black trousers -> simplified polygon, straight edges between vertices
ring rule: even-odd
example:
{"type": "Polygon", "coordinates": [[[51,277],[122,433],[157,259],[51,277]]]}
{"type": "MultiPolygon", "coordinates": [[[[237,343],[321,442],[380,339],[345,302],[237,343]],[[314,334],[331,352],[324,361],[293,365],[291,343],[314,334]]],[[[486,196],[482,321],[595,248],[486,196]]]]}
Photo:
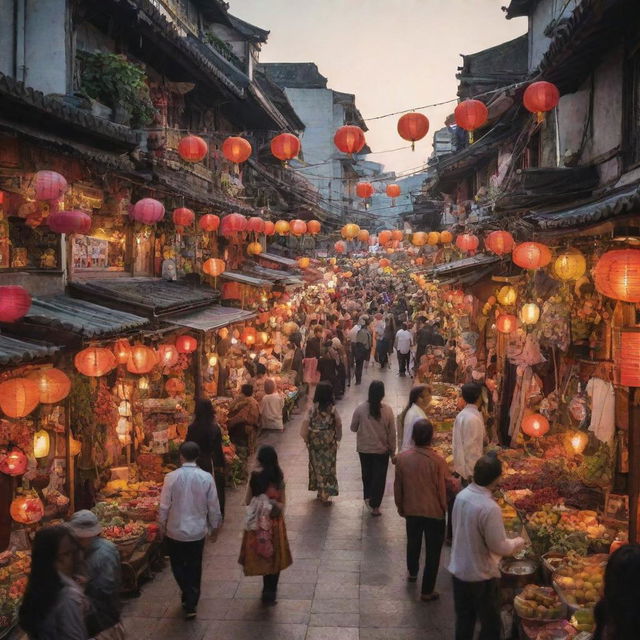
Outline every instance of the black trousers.
{"type": "Polygon", "coordinates": [[[222,516],[224,516],[225,510],[225,491],[226,479],[224,471],[214,471],[214,480],[216,487],[218,497],[222,516]]]}
{"type": "Polygon", "coordinates": [[[501,636],[500,599],[499,583],[498,579],[475,582],[465,582],[453,577],[453,591],[456,620],[455,627],[455,640],[473,640],[476,620],[480,620],[481,628],[478,640],[498,640],[501,636]]]}
{"type": "Polygon", "coordinates": [[[355,380],[356,384],[360,384],[362,377],[363,365],[365,360],[364,356],[363,358],[356,357],[355,362],[355,380]]]}
{"type": "Polygon", "coordinates": [[[370,507],[374,509],[379,507],[384,496],[389,459],[389,454],[359,453],[362,475],[364,500],[368,499],[370,507]]]}
{"type": "Polygon", "coordinates": [[[166,542],[173,574],[182,594],[185,611],[195,611],[199,600],[202,568],[202,561],[205,538],[196,541],[184,542],[166,538],[166,542]]]}
{"type": "Polygon", "coordinates": [[[421,590],[421,594],[431,594],[434,590],[439,567],[440,557],[445,535],[445,520],[418,516],[406,516],[407,545],[407,567],[409,575],[418,576],[423,536],[425,541],[425,564],[421,590]]]}
{"type": "Polygon", "coordinates": [[[279,580],[279,573],[274,574],[268,574],[263,576],[263,589],[262,596],[263,600],[275,600],[277,593],[278,584],[279,580]]]}
{"type": "Polygon", "coordinates": [[[399,367],[399,371],[400,375],[404,375],[409,367],[410,357],[410,353],[403,354],[399,351],[397,351],[397,355],[399,367]]]}

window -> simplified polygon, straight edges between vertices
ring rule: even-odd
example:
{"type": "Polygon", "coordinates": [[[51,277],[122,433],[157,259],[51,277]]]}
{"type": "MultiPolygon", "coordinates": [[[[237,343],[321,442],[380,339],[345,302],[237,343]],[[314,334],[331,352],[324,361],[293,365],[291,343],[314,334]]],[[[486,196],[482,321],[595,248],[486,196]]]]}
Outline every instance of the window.
{"type": "Polygon", "coordinates": [[[623,138],[625,167],[630,168],[640,164],[640,44],[636,44],[635,48],[628,59],[625,71],[624,116],[624,133],[623,138]]]}

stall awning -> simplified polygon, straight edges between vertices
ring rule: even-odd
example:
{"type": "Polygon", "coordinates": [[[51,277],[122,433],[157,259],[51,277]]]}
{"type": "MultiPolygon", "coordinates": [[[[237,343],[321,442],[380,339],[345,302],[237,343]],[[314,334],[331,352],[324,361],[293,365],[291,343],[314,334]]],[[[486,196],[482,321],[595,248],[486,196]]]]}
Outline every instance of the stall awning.
{"type": "Polygon", "coordinates": [[[249,275],[241,272],[231,271],[225,271],[220,277],[243,284],[263,288],[271,288],[273,282],[269,280],[249,275]]]}
{"type": "Polygon", "coordinates": [[[42,342],[35,343],[9,337],[4,335],[0,335],[0,365],[19,364],[25,362],[52,357],[61,347],[42,342]]]}
{"type": "Polygon", "coordinates": [[[158,316],[171,313],[178,313],[209,305],[218,301],[219,293],[210,288],[184,281],[168,281],[161,278],[140,277],[91,280],[71,283],[72,290],[84,297],[96,299],[100,302],[122,309],[130,309],[138,313],[158,316]]]}
{"type": "Polygon", "coordinates": [[[55,329],[62,329],[89,338],[101,336],[109,336],[141,327],[149,323],[147,319],[139,316],[105,307],[82,300],[71,298],[65,295],[60,295],[49,298],[34,298],[30,309],[21,324],[48,326],[55,329]]]}
{"type": "Polygon", "coordinates": [[[561,208],[533,210],[526,216],[526,220],[532,222],[539,228],[543,230],[549,230],[575,228],[582,228],[598,224],[616,216],[632,212],[640,206],[640,186],[636,185],[609,194],[599,199],[575,204],[571,207],[565,206],[561,208]]]}
{"type": "Polygon", "coordinates": [[[205,332],[217,329],[239,322],[243,322],[256,316],[254,312],[244,310],[230,307],[224,307],[215,305],[192,313],[178,315],[166,320],[169,323],[205,332]]]}
{"type": "Polygon", "coordinates": [[[500,261],[499,257],[495,255],[485,254],[478,254],[478,255],[451,262],[438,265],[434,267],[430,270],[430,275],[440,280],[446,277],[450,277],[470,269],[477,269],[478,267],[487,266],[500,261]]]}
{"type": "Polygon", "coordinates": [[[285,266],[289,267],[293,267],[297,266],[296,260],[275,254],[266,252],[258,255],[258,261],[264,260],[268,261],[285,266]]]}
{"type": "Polygon", "coordinates": [[[244,273],[248,273],[249,276],[263,278],[271,281],[274,283],[279,283],[287,285],[302,285],[303,281],[301,278],[286,271],[280,271],[253,264],[251,265],[246,265],[244,273]]]}

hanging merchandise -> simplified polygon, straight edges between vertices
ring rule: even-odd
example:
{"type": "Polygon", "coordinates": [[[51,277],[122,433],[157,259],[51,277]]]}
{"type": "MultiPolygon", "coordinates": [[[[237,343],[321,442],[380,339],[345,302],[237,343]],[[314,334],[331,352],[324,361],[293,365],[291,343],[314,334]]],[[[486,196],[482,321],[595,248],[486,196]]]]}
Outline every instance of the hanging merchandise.
{"type": "Polygon", "coordinates": [[[437,245],[440,241],[441,237],[439,232],[438,232],[433,231],[428,233],[427,238],[427,244],[431,246],[433,246],[437,245]]]}
{"type": "MultiPolygon", "coordinates": [[[[404,235],[402,231],[398,229],[395,229],[391,231],[391,237],[392,241],[400,243],[403,239],[404,235]]],[[[398,247],[398,245],[394,245],[394,249],[398,247]]]]}
{"type": "Polygon", "coordinates": [[[270,147],[273,156],[285,163],[295,158],[299,155],[301,148],[301,143],[298,137],[289,133],[282,133],[272,139],[270,147]]]}
{"type": "Polygon", "coordinates": [[[20,524],[30,525],[35,524],[41,520],[44,516],[44,506],[42,502],[35,492],[19,495],[11,502],[10,509],[10,514],[13,520],[20,524]]]}
{"type": "Polygon", "coordinates": [[[430,124],[428,119],[424,114],[412,112],[402,115],[398,121],[397,126],[398,133],[403,139],[411,142],[412,151],[415,151],[415,142],[424,138],[428,134],[430,124]]]}
{"type": "Polygon", "coordinates": [[[497,299],[500,304],[504,306],[510,306],[514,305],[517,299],[517,293],[514,287],[507,285],[501,287],[497,294],[497,299]]]}
{"type": "Polygon", "coordinates": [[[519,314],[520,321],[525,325],[536,325],[540,317],[540,309],[538,305],[534,303],[526,303],[521,307],[519,314]]]}
{"type": "Polygon", "coordinates": [[[478,100],[466,100],[457,105],[454,113],[456,124],[465,130],[469,132],[469,141],[472,145],[474,141],[474,131],[484,126],[488,120],[488,110],[484,103],[478,100]]]}
{"type": "Polygon", "coordinates": [[[49,455],[51,442],[49,434],[46,430],[41,429],[34,434],[33,443],[33,449],[35,459],[45,458],[49,455]]]}
{"type": "Polygon", "coordinates": [[[28,459],[25,453],[18,447],[14,445],[10,445],[6,450],[0,450],[0,473],[14,477],[20,476],[24,474],[28,467],[28,459]]]}
{"type": "Polygon", "coordinates": [[[387,230],[382,230],[378,235],[378,241],[381,246],[385,246],[388,242],[392,240],[392,235],[391,231],[387,230]]]}
{"type": "Polygon", "coordinates": [[[365,244],[368,244],[370,236],[368,230],[364,229],[360,229],[357,236],[358,241],[359,241],[365,244]]]}
{"type": "Polygon", "coordinates": [[[360,232],[360,228],[357,224],[349,223],[343,227],[342,232],[343,237],[347,239],[353,239],[358,236],[360,232]]]}
{"type": "Polygon", "coordinates": [[[586,391],[591,401],[591,418],[589,429],[602,443],[611,443],[615,433],[615,393],[612,383],[599,377],[592,377],[587,384],[586,391]]]}
{"type": "Polygon", "coordinates": [[[222,146],[222,153],[229,162],[236,164],[241,164],[248,160],[252,153],[252,146],[247,140],[241,137],[233,136],[226,138],[222,146]]]}
{"type": "Polygon", "coordinates": [[[174,344],[160,344],[156,350],[159,364],[161,367],[168,368],[174,367],[179,362],[179,354],[174,344]]]}
{"type": "Polygon", "coordinates": [[[540,124],[544,119],[544,113],[552,110],[559,104],[560,98],[560,93],[556,85],[545,81],[537,81],[528,86],[524,93],[523,100],[524,105],[527,110],[537,115],[537,120],[540,124]]]}
{"type": "Polygon", "coordinates": [[[118,364],[126,364],[128,361],[131,347],[127,339],[120,339],[115,342],[113,349],[113,352],[116,358],[118,364]]]}
{"type": "Polygon", "coordinates": [[[453,242],[453,235],[451,232],[447,231],[442,231],[440,235],[440,240],[442,244],[449,244],[453,242]]]}
{"type": "Polygon", "coordinates": [[[208,146],[205,140],[198,136],[192,135],[188,135],[181,139],[178,145],[177,151],[179,156],[185,161],[191,163],[197,163],[202,161],[206,156],[208,152],[208,146]]]}
{"type": "Polygon", "coordinates": [[[334,138],[334,143],[338,150],[344,153],[351,155],[359,153],[364,147],[366,143],[365,135],[363,131],[360,127],[353,125],[347,125],[339,128],[336,132],[334,138]]]}

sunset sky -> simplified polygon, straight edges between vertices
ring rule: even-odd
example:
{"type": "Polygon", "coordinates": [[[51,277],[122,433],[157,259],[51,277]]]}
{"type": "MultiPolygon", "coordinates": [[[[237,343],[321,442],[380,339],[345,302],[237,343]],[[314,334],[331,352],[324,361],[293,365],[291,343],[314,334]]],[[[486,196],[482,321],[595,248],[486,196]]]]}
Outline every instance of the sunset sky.
{"type": "MultiPolygon", "coordinates": [[[[355,94],[358,107],[365,118],[456,98],[457,84],[455,75],[463,53],[473,53],[519,36],[526,31],[526,19],[506,20],[501,9],[509,0],[230,0],[230,11],[241,18],[271,31],[267,45],[262,49],[261,60],[265,62],[316,62],[331,89],[355,94]]],[[[418,144],[414,153],[409,149],[388,153],[375,153],[369,159],[384,163],[387,170],[406,171],[420,166],[432,151],[432,132],[443,126],[445,117],[452,112],[454,104],[423,110],[431,121],[431,129],[427,138],[418,144]]],[[[402,147],[404,143],[396,133],[396,116],[368,122],[367,140],[374,153],[402,147]]]]}

